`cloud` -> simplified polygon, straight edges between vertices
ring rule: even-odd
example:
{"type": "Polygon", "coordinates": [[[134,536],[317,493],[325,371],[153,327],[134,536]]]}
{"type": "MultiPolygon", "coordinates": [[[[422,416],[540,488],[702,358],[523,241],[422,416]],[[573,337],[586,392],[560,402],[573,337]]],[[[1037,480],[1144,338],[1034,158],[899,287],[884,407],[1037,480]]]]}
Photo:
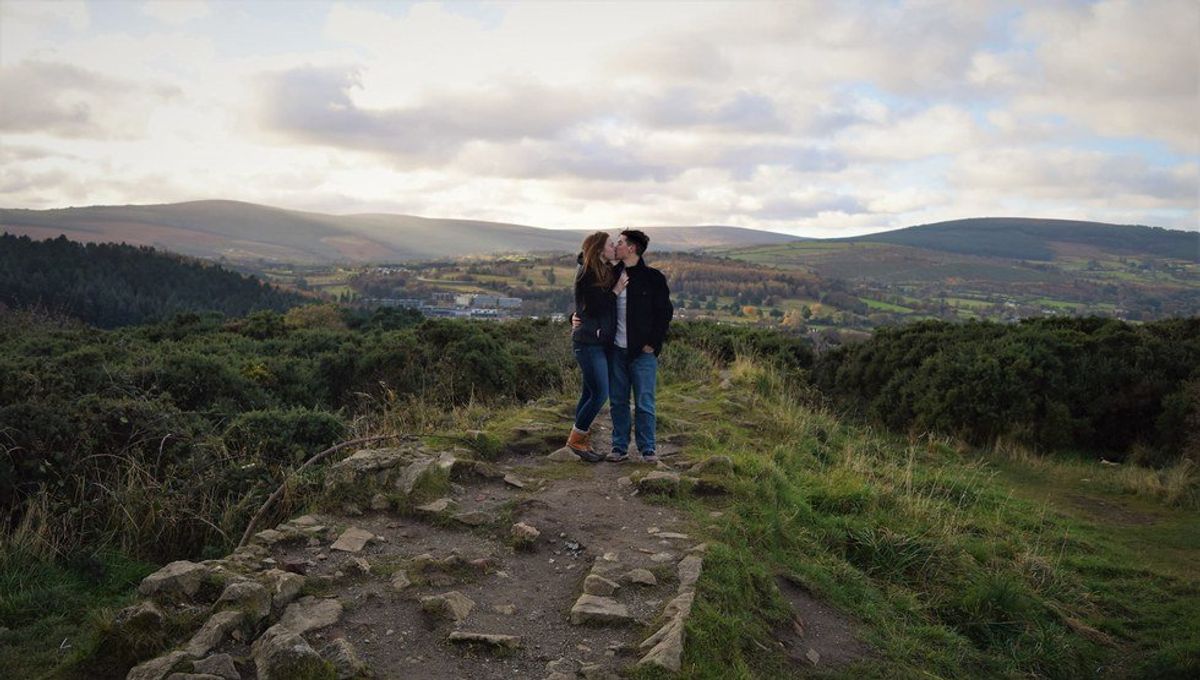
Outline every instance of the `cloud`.
{"type": "Polygon", "coordinates": [[[68,137],[94,137],[135,135],[144,118],[119,116],[114,109],[121,100],[167,99],[178,93],[172,88],[150,87],[108,76],[70,64],[26,61],[16,65],[0,67],[0,91],[6,95],[0,99],[0,131],[21,132],[34,131],[68,137]]]}
{"type": "Polygon", "coordinates": [[[208,16],[210,11],[208,3],[203,0],[154,0],[143,4],[141,8],[142,13],[155,19],[171,25],[181,25],[200,18],[208,16]]]}
{"type": "Polygon", "coordinates": [[[577,93],[555,91],[533,82],[522,81],[495,84],[468,91],[436,91],[415,106],[379,109],[365,108],[354,102],[353,91],[361,86],[361,71],[353,67],[302,67],[261,76],[261,121],[266,129],[315,144],[388,154],[400,158],[418,156],[428,160],[435,153],[447,159],[467,142],[551,138],[591,115],[587,97],[577,93]]]}

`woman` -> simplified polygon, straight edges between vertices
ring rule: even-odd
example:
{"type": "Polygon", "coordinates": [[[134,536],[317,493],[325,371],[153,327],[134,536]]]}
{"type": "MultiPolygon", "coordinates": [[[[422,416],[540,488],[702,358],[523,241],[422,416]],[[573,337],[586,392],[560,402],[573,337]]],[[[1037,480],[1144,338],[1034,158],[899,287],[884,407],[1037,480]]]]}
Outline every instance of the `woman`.
{"type": "Polygon", "coordinates": [[[581,322],[572,332],[573,352],[582,372],[583,381],[582,392],[576,408],[575,421],[566,445],[585,462],[600,462],[604,457],[595,452],[590,443],[590,428],[594,419],[608,399],[608,367],[606,350],[616,331],[616,292],[612,289],[616,282],[611,262],[615,258],[614,243],[606,232],[595,232],[584,240],[578,261],[580,265],[574,283],[575,312],[581,322]]]}

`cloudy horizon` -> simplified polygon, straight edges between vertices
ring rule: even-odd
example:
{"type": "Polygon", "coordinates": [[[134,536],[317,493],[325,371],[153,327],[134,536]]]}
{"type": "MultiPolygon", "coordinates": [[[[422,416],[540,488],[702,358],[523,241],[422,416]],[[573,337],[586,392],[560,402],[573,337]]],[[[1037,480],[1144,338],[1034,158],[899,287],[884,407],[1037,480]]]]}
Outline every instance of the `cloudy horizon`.
{"type": "Polygon", "coordinates": [[[949,219],[996,216],[1078,219],[1200,230],[1200,4],[1188,0],[1132,2],[647,3],[31,2],[0,0],[0,208],[35,208],[226,199],[331,213],[387,212],[570,228],[622,225],[726,224],[815,237],[848,236],[949,219]]]}

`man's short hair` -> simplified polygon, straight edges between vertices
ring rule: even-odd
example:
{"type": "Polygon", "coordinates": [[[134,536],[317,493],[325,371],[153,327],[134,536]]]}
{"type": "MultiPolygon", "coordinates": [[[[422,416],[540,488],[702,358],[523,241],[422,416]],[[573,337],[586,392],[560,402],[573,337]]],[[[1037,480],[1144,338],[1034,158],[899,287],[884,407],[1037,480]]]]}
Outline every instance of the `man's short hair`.
{"type": "Polygon", "coordinates": [[[622,231],[619,235],[625,238],[626,243],[632,244],[636,247],[638,256],[644,255],[649,242],[649,237],[643,232],[639,230],[629,229],[622,231]]]}

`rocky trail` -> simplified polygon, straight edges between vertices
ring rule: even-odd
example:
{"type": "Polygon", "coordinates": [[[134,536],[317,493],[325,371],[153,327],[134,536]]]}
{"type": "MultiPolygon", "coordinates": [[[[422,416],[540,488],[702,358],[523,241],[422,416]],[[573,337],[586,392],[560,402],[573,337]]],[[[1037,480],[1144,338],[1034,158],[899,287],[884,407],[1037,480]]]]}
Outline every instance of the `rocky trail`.
{"type": "Polygon", "coordinates": [[[645,500],[648,494],[709,491],[727,459],[714,458],[692,465],[681,456],[680,441],[664,440],[657,467],[639,462],[584,464],[562,449],[560,428],[533,423],[514,432],[518,443],[490,461],[463,447],[432,448],[413,441],[397,447],[360,450],[329,468],[320,507],[337,511],[308,514],[255,534],[250,543],[222,560],[171,563],[145,580],[139,590],[146,599],[118,614],[116,626],[126,640],[165,630],[175,631],[170,650],[132,669],[129,680],[338,677],[413,678],[608,678],[643,665],[678,671],[688,616],[705,549],[680,511],[645,500]]]}

